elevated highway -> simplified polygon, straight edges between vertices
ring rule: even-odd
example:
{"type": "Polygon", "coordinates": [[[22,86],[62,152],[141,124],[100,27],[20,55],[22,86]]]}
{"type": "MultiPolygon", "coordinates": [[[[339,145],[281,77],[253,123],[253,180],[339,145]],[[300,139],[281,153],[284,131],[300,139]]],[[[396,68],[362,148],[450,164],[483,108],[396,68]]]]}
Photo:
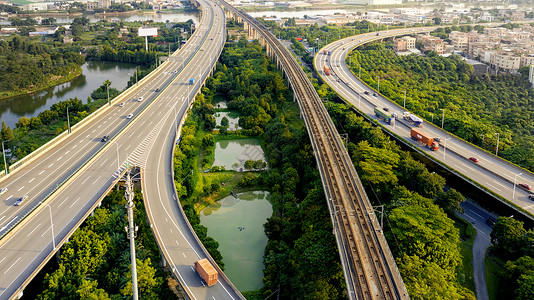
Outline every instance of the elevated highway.
{"type": "Polygon", "coordinates": [[[329,116],[311,83],[293,57],[267,29],[254,19],[223,1],[219,1],[227,10],[227,15],[244,24],[245,29],[252,38],[258,39],[267,52],[276,62],[288,79],[293,90],[308,131],[321,176],[337,242],[346,281],[349,299],[409,299],[408,295],[389,248],[386,242],[371,205],[347,152],[329,116]]]}
{"type": "MultiPolygon", "coordinates": [[[[193,35],[184,47],[172,55],[169,60],[141,81],[138,86],[134,86],[87,119],[73,127],[72,133],[62,135],[54,142],[39,150],[9,175],[1,178],[0,187],[8,187],[8,192],[1,196],[0,223],[0,299],[17,298],[32,278],[68,239],[76,229],[97,206],[110,189],[114,186],[121,172],[128,166],[138,166],[150,173],[147,165],[153,151],[160,148],[159,142],[162,135],[174,135],[179,122],[206,78],[213,69],[226,37],[222,10],[204,0],[200,0],[202,15],[200,24],[193,35]],[[20,206],[13,206],[16,199],[23,195],[28,195],[28,199],[20,206]],[[100,141],[105,134],[111,138],[106,142],[100,141]],[[189,78],[195,78],[195,85],[189,85],[189,78]],[[130,119],[126,117],[130,114],[134,116],[130,119]]],[[[178,279],[195,288],[185,289],[190,298],[237,299],[241,297],[238,291],[228,282],[223,273],[218,286],[204,289],[197,275],[176,266],[177,259],[163,251],[165,258],[178,279]],[[193,275],[197,276],[196,282],[192,282],[193,275]]],[[[182,250],[179,256],[187,256],[187,263],[193,259],[193,254],[202,257],[208,256],[192,232],[175,232],[176,240],[183,241],[178,247],[182,250]]],[[[154,207],[150,204],[152,196],[145,191],[147,206],[154,207]]],[[[170,245],[162,244],[169,250],[170,245]]]]}
{"type": "MultiPolygon", "coordinates": [[[[432,151],[419,145],[410,138],[410,130],[414,126],[402,119],[398,119],[394,126],[386,124],[375,117],[373,111],[374,107],[389,107],[389,113],[396,113],[402,118],[403,112],[408,110],[388,99],[379,93],[373,97],[374,90],[358,79],[349,69],[346,63],[346,58],[351,50],[366,43],[391,37],[432,31],[435,27],[426,28],[413,28],[382,31],[378,37],[375,33],[362,34],[339,40],[328,45],[321,49],[320,53],[324,50],[331,51],[331,56],[319,54],[314,58],[314,65],[323,80],[329,85],[345,100],[370,118],[376,120],[387,130],[393,133],[413,148],[428,155],[455,173],[474,183],[486,191],[508,200],[507,204],[512,207],[517,206],[523,209],[521,213],[530,219],[534,213],[534,202],[528,199],[528,195],[534,192],[526,190],[513,183],[525,183],[534,188],[534,174],[464,141],[434,125],[429,122],[425,122],[421,130],[441,139],[439,151],[432,151]],[[332,75],[326,76],[322,70],[324,65],[328,65],[332,71],[332,75]],[[468,159],[473,156],[480,160],[476,163],[468,159]],[[366,90],[370,94],[365,94],[366,90]]],[[[447,112],[445,112],[445,122],[447,122],[447,112]]],[[[441,115],[435,117],[440,119],[441,115]]]]}

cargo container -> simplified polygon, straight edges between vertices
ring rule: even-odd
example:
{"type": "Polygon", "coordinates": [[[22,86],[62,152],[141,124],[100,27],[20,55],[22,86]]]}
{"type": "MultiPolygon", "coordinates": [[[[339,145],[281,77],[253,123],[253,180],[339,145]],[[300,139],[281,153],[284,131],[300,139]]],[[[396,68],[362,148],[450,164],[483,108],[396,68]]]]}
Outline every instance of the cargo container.
{"type": "Polygon", "coordinates": [[[330,69],[327,65],[324,65],[324,73],[325,75],[329,75],[331,74],[330,69]]]}
{"type": "Polygon", "coordinates": [[[195,267],[197,272],[202,279],[208,286],[212,286],[216,284],[217,282],[218,273],[215,269],[210,263],[207,259],[202,259],[200,260],[195,262],[195,267]]]}
{"type": "Polygon", "coordinates": [[[189,80],[189,84],[192,85],[194,84],[195,80],[196,79],[192,78],[189,80]]]}
{"type": "Polygon", "coordinates": [[[420,118],[414,115],[409,112],[404,112],[403,114],[403,118],[408,121],[412,124],[418,127],[422,127],[423,123],[423,119],[420,118]]]}
{"type": "Polygon", "coordinates": [[[434,138],[425,133],[418,129],[414,128],[412,128],[410,134],[413,140],[419,141],[423,143],[425,146],[433,151],[437,151],[439,148],[439,143],[435,141],[434,142],[434,138]]]}
{"type": "Polygon", "coordinates": [[[393,125],[394,121],[394,117],[392,115],[378,107],[374,107],[374,112],[377,118],[382,119],[388,124],[393,125]]]}

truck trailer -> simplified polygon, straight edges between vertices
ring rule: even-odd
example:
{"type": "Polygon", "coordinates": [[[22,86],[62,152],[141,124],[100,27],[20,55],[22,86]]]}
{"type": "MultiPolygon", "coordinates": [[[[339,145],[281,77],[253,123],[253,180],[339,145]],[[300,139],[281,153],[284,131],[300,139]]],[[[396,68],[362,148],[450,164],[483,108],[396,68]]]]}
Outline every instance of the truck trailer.
{"type": "Polygon", "coordinates": [[[395,120],[395,119],[392,115],[378,107],[375,107],[374,110],[375,116],[380,119],[383,119],[387,124],[392,125],[394,124],[395,120]]]}
{"type": "Polygon", "coordinates": [[[326,75],[330,75],[331,73],[330,68],[326,65],[324,65],[324,74],[326,75]]]}
{"type": "Polygon", "coordinates": [[[423,119],[420,118],[414,115],[409,112],[404,112],[403,114],[403,118],[408,121],[412,124],[418,127],[422,127],[423,123],[423,119]]]}
{"type": "Polygon", "coordinates": [[[210,287],[216,284],[217,283],[218,273],[208,260],[204,258],[195,262],[195,267],[197,272],[205,283],[210,287]]]}
{"type": "Polygon", "coordinates": [[[410,134],[412,139],[416,141],[422,142],[425,146],[433,151],[437,151],[439,148],[439,143],[434,140],[434,138],[425,133],[418,129],[414,128],[412,128],[410,134]]]}

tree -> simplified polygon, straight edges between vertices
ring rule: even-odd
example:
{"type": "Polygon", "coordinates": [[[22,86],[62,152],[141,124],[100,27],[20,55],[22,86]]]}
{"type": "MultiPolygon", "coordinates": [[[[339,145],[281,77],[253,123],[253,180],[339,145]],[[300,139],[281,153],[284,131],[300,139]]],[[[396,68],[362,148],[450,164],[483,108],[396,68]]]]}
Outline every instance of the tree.
{"type": "Polygon", "coordinates": [[[248,170],[252,170],[254,167],[254,161],[252,160],[246,160],[244,164],[244,168],[248,170]]]}
{"type": "MultiPolygon", "coordinates": [[[[150,258],[143,261],[139,259],[136,259],[138,288],[141,298],[152,299],[157,299],[157,295],[155,289],[157,285],[156,274],[156,269],[151,266],[151,262],[150,258]]],[[[133,296],[132,280],[131,273],[131,264],[125,277],[125,284],[121,291],[124,296],[131,297],[133,296]]]]}
{"type": "Polygon", "coordinates": [[[227,117],[225,115],[221,120],[221,126],[225,126],[228,127],[229,125],[229,121],[227,117]]]}
{"type": "Polygon", "coordinates": [[[2,125],[1,134],[2,142],[3,140],[7,140],[11,141],[14,140],[14,136],[13,132],[10,127],[7,127],[5,121],[2,121],[2,125]]]}
{"type": "Polygon", "coordinates": [[[450,188],[447,192],[443,192],[439,193],[437,198],[436,199],[436,203],[446,211],[451,214],[453,213],[462,211],[460,204],[465,201],[465,197],[460,193],[454,189],[450,188]]]}
{"type": "Polygon", "coordinates": [[[523,222],[520,221],[513,218],[503,217],[499,217],[497,221],[493,227],[490,235],[492,243],[497,250],[501,251],[506,254],[511,254],[515,255],[518,251],[520,246],[520,241],[522,237],[527,233],[523,226],[523,222]]]}

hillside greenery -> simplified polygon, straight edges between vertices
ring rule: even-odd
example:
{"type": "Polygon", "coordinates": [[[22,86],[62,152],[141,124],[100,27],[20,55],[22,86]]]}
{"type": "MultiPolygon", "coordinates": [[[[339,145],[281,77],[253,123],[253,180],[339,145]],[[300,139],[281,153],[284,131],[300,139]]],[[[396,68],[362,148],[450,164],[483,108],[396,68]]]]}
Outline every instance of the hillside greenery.
{"type": "Polygon", "coordinates": [[[472,67],[461,60],[459,56],[442,57],[432,52],[423,57],[413,55],[399,56],[382,44],[372,44],[354,50],[346,60],[352,60],[352,71],[358,75],[360,64],[362,68],[361,79],[373,88],[378,89],[378,76],[380,81],[380,93],[402,106],[404,99],[404,91],[406,91],[406,109],[441,127],[443,108],[445,112],[444,129],[471,143],[495,153],[497,144],[497,133],[499,133],[499,155],[529,170],[534,171],[534,100],[534,93],[525,75],[489,75],[475,76],[472,71],[472,67]]]}
{"type": "MultiPolygon", "coordinates": [[[[131,271],[129,243],[124,229],[128,223],[127,214],[125,206],[126,202],[123,190],[113,190],[103,201],[102,206],[96,209],[93,216],[89,216],[82,226],[76,231],[66,244],[62,247],[57,265],[49,265],[41,272],[46,274],[42,283],[35,284],[28,296],[40,299],[124,299],[132,297],[131,271]]],[[[135,191],[134,223],[138,226],[136,241],[137,268],[139,297],[145,299],[169,299],[175,297],[168,284],[168,278],[171,276],[158,266],[161,256],[147,218],[140,191],[135,191]]]]}

